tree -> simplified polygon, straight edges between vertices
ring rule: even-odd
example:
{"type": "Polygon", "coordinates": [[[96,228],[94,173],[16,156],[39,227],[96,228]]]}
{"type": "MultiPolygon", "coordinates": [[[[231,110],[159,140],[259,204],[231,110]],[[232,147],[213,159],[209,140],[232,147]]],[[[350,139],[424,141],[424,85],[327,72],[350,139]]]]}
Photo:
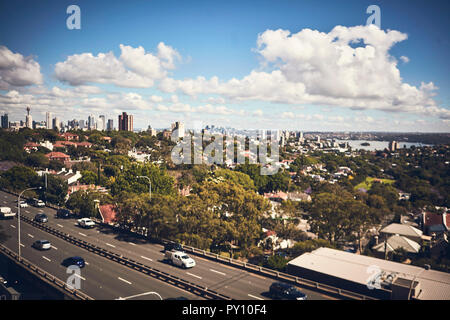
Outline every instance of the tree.
{"type": "Polygon", "coordinates": [[[39,152],[35,153],[33,153],[27,156],[25,160],[25,163],[30,166],[36,168],[47,168],[49,164],[49,161],[47,157],[43,154],[39,152]]]}
{"type": "Polygon", "coordinates": [[[81,172],[82,177],[80,180],[81,183],[90,185],[91,184],[96,184],[97,180],[97,174],[91,171],[85,170],[81,172]]]}

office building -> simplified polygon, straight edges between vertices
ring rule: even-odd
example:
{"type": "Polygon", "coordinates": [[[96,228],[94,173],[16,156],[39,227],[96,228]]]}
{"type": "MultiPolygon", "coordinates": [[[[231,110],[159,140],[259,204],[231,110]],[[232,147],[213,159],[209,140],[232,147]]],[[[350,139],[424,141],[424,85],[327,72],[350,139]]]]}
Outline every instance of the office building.
{"type": "Polygon", "coordinates": [[[125,112],[123,112],[121,116],[120,114],[118,117],[119,125],[119,131],[133,131],[133,116],[131,115],[129,115],[125,112]]]}
{"type": "Polygon", "coordinates": [[[33,125],[32,116],[30,114],[30,109],[31,111],[30,107],[27,107],[26,109],[27,113],[25,122],[25,126],[30,129],[33,129],[33,125]]]}
{"type": "Polygon", "coordinates": [[[399,147],[399,145],[397,141],[393,141],[389,142],[389,151],[393,152],[397,150],[399,147]]]}
{"type": "Polygon", "coordinates": [[[178,130],[176,135],[175,138],[180,138],[184,137],[185,131],[184,127],[184,123],[180,122],[177,121],[171,125],[172,130],[170,131],[178,130]]]}
{"type": "Polygon", "coordinates": [[[3,114],[5,115],[1,116],[1,128],[8,129],[9,127],[9,123],[8,114],[3,114]]]}
{"type": "Polygon", "coordinates": [[[99,118],[99,120],[97,124],[97,130],[102,131],[106,130],[106,119],[105,115],[100,115],[99,118]]]}
{"type": "Polygon", "coordinates": [[[113,131],[114,129],[113,119],[108,119],[107,126],[106,130],[107,129],[109,131],[113,131]]]}
{"type": "Polygon", "coordinates": [[[46,129],[52,129],[52,113],[50,112],[46,112],[46,129]]]}

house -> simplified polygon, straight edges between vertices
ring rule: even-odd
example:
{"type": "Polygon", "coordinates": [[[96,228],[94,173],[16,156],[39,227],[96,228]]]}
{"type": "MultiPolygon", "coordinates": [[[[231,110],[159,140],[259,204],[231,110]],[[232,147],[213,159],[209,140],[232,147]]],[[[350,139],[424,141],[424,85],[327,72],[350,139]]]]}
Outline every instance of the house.
{"type": "Polygon", "coordinates": [[[273,201],[277,201],[281,202],[281,201],[289,199],[287,193],[280,191],[276,191],[278,192],[268,193],[264,193],[264,197],[268,199],[273,201]]]}
{"type": "Polygon", "coordinates": [[[109,143],[112,141],[112,138],[108,136],[104,136],[106,137],[102,137],[102,141],[103,140],[109,143]]]}
{"type": "Polygon", "coordinates": [[[66,181],[68,185],[70,185],[78,181],[82,176],[80,172],[81,171],[76,171],[74,174],[71,168],[67,172],[65,168],[64,168],[59,172],[55,175],[61,178],[65,181],[66,181]]]}
{"type": "Polygon", "coordinates": [[[302,192],[288,192],[287,194],[287,198],[292,201],[310,201],[312,200],[310,195],[307,194],[302,192]]]}
{"type": "Polygon", "coordinates": [[[421,246],[420,244],[404,236],[401,236],[397,234],[390,237],[386,240],[372,247],[372,249],[379,258],[384,258],[385,252],[390,253],[400,248],[404,249],[407,253],[411,254],[415,254],[419,253],[421,246]]]}
{"type": "Polygon", "coordinates": [[[422,220],[423,228],[424,232],[428,235],[436,234],[440,234],[449,231],[450,221],[450,216],[446,213],[441,214],[429,212],[424,212],[422,215],[422,220]]]}
{"type": "Polygon", "coordinates": [[[27,142],[24,146],[24,150],[29,153],[32,151],[37,151],[39,146],[40,146],[39,144],[31,142],[27,142]]]}
{"type": "Polygon", "coordinates": [[[63,138],[64,138],[65,141],[77,141],[79,140],[79,136],[75,134],[69,132],[65,132],[65,133],[58,135],[63,138]]]}
{"type": "Polygon", "coordinates": [[[90,148],[92,147],[92,143],[84,141],[85,142],[81,142],[77,143],[77,147],[83,147],[90,148]]]}
{"type": "Polygon", "coordinates": [[[67,155],[61,152],[51,152],[47,154],[46,153],[46,157],[51,161],[53,160],[63,162],[64,164],[70,161],[70,156],[67,155]]]}
{"type": "Polygon", "coordinates": [[[115,222],[116,222],[116,218],[118,213],[117,211],[117,207],[115,205],[109,204],[105,204],[107,205],[100,205],[99,208],[99,212],[102,218],[102,222],[104,223],[111,224],[115,222]]]}
{"type": "Polygon", "coordinates": [[[395,235],[403,236],[413,241],[418,242],[420,243],[422,239],[423,233],[422,231],[410,225],[404,224],[392,223],[381,230],[380,233],[381,234],[386,238],[395,235]]]}

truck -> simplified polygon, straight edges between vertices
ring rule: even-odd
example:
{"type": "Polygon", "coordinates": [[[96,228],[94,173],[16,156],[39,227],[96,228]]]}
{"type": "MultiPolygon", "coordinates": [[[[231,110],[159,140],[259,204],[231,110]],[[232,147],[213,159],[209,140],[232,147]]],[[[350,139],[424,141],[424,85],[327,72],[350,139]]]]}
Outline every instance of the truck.
{"type": "Polygon", "coordinates": [[[95,222],[89,218],[82,218],[77,220],[79,226],[83,228],[93,228],[95,226],[95,222]]]}
{"type": "Polygon", "coordinates": [[[12,218],[17,214],[14,212],[12,212],[11,208],[7,207],[0,207],[0,218],[4,219],[8,219],[12,218]]]}
{"type": "Polygon", "coordinates": [[[178,251],[166,251],[165,254],[165,258],[169,263],[186,269],[187,268],[191,268],[195,266],[196,265],[195,261],[184,252],[178,251]]]}
{"type": "Polygon", "coordinates": [[[34,199],[31,200],[31,204],[36,207],[45,207],[45,202],[42,201],[42,200],[34,198],[34,199]]]}

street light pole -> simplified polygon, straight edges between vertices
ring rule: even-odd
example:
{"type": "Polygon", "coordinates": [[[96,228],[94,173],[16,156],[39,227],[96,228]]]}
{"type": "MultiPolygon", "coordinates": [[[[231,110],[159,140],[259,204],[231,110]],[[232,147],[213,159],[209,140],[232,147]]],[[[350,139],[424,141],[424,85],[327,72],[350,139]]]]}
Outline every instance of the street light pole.
{"type": "Polygon", "coordinates": [[[20,199],[23,193],[30,190],[40,189],[43,187],[37,187],[33,188],[29,188],[24,190],[19,194],[18,199],[18,254],[19,262],[21,259],[21,246],[20,229],[20,220],[21,222],[20,215],[20,199]]]}
{"type": "Polygon", "coordinates": [[[151,181],[149,177],[147,176],[137,176],[137,178],[146,178],[148,180],[149,184],[149,195],[151,201],[151,181]]]}

